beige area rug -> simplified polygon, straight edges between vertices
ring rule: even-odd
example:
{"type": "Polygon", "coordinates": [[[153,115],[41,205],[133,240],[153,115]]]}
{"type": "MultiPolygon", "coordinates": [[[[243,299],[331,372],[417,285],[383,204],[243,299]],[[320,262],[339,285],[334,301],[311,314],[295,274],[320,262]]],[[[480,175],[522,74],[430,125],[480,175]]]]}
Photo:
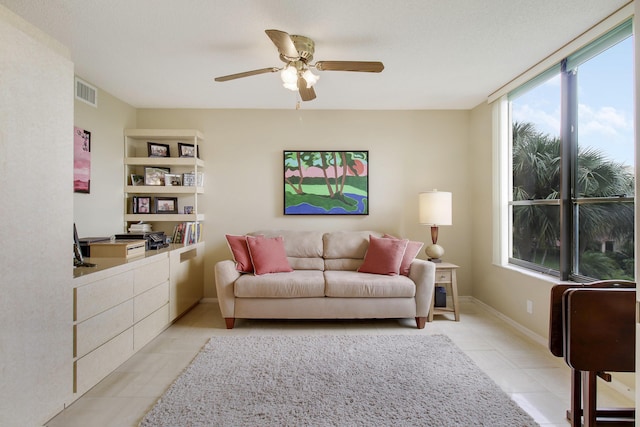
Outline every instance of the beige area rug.
{"type": "Polygon", "coordinates": [[[533,419],[514,402],[456,346],[444,335],[345,336],[229,336],[212,338],[141,422],[141,426],[436,426],[499,426],[512,427],[537,426],[533,419]]]}

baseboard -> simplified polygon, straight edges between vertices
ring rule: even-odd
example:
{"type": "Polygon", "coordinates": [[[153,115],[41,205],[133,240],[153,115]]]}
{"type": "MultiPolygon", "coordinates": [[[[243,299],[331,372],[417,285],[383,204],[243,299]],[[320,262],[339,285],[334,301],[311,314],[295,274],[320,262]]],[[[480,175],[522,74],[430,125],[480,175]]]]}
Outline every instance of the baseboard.
{"type": "Polygon", "coordinates": [[[546,348],[548,344],[548,339],[534,332],[515,321],[492,307],[477,299],[473,297],[469,297],[470,301],[486,311],[489,312],[499,318],[512,327],[546,348]]]}
{"type": "MultiPolygon", "coordinates": [[[[530,330],[492,307],[473,297],[460,297],[460,299],[473,302],[475,304],[480,308],[496,316],[512,327],[546,348],[548,348],[548,339],[530,330]]],[[[629,399],[635,402],[635,390],[631,390],[628,386],[612,377],[611,382],[599,382],[599,386],[601,384],[607,386],[629,399]]]]}

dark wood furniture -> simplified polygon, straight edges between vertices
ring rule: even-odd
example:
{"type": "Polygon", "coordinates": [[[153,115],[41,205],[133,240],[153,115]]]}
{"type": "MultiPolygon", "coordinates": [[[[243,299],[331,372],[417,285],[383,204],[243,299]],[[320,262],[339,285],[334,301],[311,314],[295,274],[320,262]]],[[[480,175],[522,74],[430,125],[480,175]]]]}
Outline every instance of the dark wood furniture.
{"type": "Polygon", "coordinates": [[[606,381],[611,381],[611,375],[606,372],[635,372],[635,282],[613,280],[581,284],[557,284],[551,289],[550,309],[549,349],[556,357],[564,357],[565,362],[571,367],[571,407],[566,413],[572,427],[583,426],[588,427],[605,424],[610,425],[634,425],[635,410],[631,408],[597,408],[596,399],[596,381],[598,375],[606,381]]]}

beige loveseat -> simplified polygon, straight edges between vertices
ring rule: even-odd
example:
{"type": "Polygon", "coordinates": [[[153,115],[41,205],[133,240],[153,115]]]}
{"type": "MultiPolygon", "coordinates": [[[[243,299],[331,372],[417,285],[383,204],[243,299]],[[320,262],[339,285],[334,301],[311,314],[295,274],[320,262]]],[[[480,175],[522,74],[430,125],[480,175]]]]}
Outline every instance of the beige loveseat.
{"type": "Polygon", "coordinates": [[[324,232],[310,231],[267,230],[250,233],[267,237],[282,236],[287,259],[293,271],[258,275],[238,272],[234,260],[219,261],[215,266],[215,279],[218,299],[222,315],[225,319],[227,328],[232,329],[236,318],[267,319],[330,319],[415,318],[418,328],[424,328],[434,291],[435,273],[435,263],[415,258],[411,263],[408,276],[364,273],[356,270],[362,265],[369,246],[369,236],[382,237],[381,233],[366,231],[324,232]]]}

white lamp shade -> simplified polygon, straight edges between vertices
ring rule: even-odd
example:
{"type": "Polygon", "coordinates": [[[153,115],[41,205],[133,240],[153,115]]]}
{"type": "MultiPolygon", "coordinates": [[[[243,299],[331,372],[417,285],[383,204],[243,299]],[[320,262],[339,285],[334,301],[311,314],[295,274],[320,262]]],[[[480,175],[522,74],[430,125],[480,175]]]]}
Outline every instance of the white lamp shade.
{"type": "Polygon", "coordinates": [[[435,190],[428,192],[423,192],[419,194],[419,224],[440,226],[443,225],[452,225],[452,192],[442,192],[435,190]]]}

